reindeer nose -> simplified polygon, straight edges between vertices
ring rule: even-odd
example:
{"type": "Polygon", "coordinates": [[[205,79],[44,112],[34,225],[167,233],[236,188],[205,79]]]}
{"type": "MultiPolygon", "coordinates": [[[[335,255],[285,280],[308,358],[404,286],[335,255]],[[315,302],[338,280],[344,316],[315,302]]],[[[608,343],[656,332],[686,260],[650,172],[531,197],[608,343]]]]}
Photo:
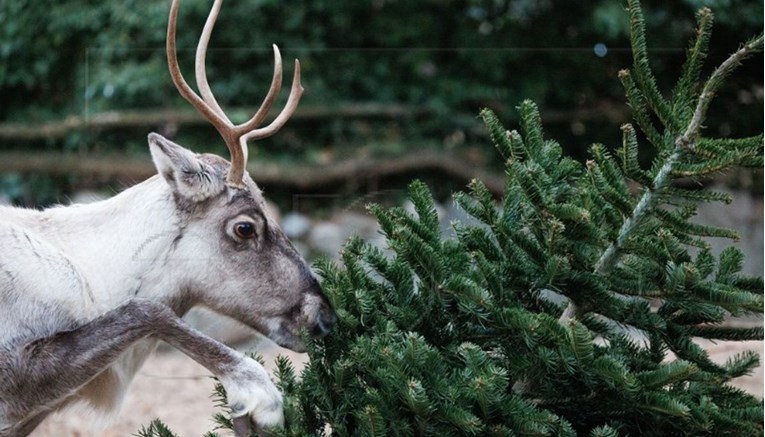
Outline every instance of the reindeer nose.
{"type": "Polygon", "coordinates": [[[320,338],[324,337],[329,334],[332,329],[337,321],[337,317],[333,309],[327,307],[322,309],[312,330],[312,333],[315,337],[320,338]]]}

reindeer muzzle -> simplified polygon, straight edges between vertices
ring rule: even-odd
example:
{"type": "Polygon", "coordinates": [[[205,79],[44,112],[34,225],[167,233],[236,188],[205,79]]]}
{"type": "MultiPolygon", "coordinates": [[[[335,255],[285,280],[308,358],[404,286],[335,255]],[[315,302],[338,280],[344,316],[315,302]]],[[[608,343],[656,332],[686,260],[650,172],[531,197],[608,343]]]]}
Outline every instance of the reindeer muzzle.
{"type": "Polygon", "coordinates": [[[311,330],[311,334],[315,337],[322,338],[328,335],[337,322],[337,317],[333,309],[328,305],[322,309],[318,316],[314,325],[311,330]]]}

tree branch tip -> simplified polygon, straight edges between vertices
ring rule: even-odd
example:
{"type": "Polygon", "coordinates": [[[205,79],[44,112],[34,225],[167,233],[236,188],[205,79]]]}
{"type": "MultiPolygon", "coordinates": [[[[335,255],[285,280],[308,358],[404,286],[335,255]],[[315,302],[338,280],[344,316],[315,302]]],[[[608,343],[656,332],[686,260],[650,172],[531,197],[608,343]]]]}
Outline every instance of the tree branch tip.
{"type": "Polygon", "coordinates": [[[711,9],[708,7],[701,7],[703,8],[699,9],[698,14],[700,18],[702,17],[706,18],[707,17],[713,17],[713,13],[711,9]]]}

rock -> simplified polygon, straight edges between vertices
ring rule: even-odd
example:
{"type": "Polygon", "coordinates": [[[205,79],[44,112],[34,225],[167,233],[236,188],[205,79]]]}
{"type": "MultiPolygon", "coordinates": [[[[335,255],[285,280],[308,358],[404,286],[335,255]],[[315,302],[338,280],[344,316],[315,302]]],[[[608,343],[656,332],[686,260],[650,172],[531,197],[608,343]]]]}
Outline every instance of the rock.
{"type": "Polygon", "coordinates": [[[379,226],[375,218],[371,215],[352,211],[344,211],[341,213],[336,215],[332,221],[340,225],[345,235],[345,239],[352,235],[357,235],[365,239],[372,238],[378,235],[379,226]]]}
{"type": "Polygon", "coordinates": [[[308,243],[312,249],[329,256],[335,259],[339,258],[339,249],[345,241],[348,234],[344,231],[340,225],[330,221],[325,221],[317,224],[311,229],[307,239],[308,243]]]}
{"type": "Polygon", "coordinates": [[[333,216],[330,220],[317,223],[311,229],[307,238],[307,242],[311,249],[322,253],[335,259],[339,259],[339,251],[345,242],[353,235],[358,235],[363,239],[369,241],[380,237],[379,230],[379,226],[376,221],[372,216],[352,211],[343,211],[333,216]]]}
{"type": "Polygon", "coordinates": [[[287,237],[291,239],[297,239],[302,238],[311,230],[311,220],[302,214],[293,212],[285,214],[281,222],[282,229],[287,237]]]}

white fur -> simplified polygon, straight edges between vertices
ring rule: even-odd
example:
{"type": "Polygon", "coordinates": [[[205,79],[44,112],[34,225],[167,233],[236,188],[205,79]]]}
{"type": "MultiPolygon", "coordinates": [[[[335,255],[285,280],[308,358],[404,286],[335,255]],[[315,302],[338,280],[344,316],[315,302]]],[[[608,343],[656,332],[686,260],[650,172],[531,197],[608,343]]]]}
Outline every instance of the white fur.
{"type": "Polygon", "coordinates": [[[261,427],[283,426],[284,421],[283,412],[283,402],[282,395],[274,385],[270,383],[269,375],[261,365],[249,357],[243,357],[241,364],[235,369],[226,375],[219,378],[226,391],[228,402],[232,409],[232,417],[239,417],[249,413],[261,427]]]}

